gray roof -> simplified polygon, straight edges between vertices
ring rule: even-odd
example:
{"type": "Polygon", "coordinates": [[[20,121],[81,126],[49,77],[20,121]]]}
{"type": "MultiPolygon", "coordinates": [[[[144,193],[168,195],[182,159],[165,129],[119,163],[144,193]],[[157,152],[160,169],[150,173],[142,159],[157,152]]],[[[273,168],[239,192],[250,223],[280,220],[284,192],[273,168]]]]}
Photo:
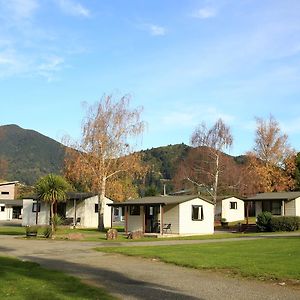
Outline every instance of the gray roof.
{"type": "Polygon", "coordinates": [[[7,200],[1,199],[0,200],[0,204],[8,204],[16,206],[23,206],[23,200],[13,200],[5,199],[7,200]]]}
{"type": "Polygon", "coordinates": [[[182,196],[161,196],[145,197],[137,199],[128,200],[124,202],[115,202],[111,204],[108,204],[108,206],[116,206],[137,205],[142,205],[146,204],[151,205],[157,205],[162,204],[160,205],[175,204],[181,203],[197,198],[199,198],[207,202],[212,204],[213,203],[209,200],[201,196],[195,195],[186,195],[182,196]]]}
{"type": "Polygon", "coordinates": [[[271,200],[292,200],[297,198],[300,197],[300,192],[271,192],[267,193],[260,193],[252,197],[250,197],[244,200],[252,201],[271,200]]]}
{"type": "Polygon", "coordinates": [[[0,182],[0,186],[7,185],[9,185],[18,183],[18,181],[12,181],[10,182],[0,182]]]}

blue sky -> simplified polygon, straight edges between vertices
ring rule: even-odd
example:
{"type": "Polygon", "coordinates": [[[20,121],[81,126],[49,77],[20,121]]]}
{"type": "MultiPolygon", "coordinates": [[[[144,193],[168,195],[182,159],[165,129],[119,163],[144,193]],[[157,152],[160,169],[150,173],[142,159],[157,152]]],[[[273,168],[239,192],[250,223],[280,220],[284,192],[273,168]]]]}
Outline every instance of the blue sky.
{"type": "Polygon", "coordinates": [[[24,128],[33,129],[59,141],[66,133],[75,138],[80,137],[81,121],[84,116],[83,102],[93,103],[103,95],[113,93],[118,97],[128,93],[132,95],[131,107],[144,106],[142,117],[148,124],[140,148],[148,148],[183,142],[187,144],[194,128],[203,121],[211,126],[220,116],[231,127],[234,137],[234,145],[230,152],[234,155],[242,154],[253,147],[255,126],[255,117],[267,118],[271,113],[280,123],[281,127],[289,136],[291,145],[300,152],[300,0],[239,0],[194,1],[140,0],[0,0],[0,81],[1,125],[14,123],[24,128]]]}

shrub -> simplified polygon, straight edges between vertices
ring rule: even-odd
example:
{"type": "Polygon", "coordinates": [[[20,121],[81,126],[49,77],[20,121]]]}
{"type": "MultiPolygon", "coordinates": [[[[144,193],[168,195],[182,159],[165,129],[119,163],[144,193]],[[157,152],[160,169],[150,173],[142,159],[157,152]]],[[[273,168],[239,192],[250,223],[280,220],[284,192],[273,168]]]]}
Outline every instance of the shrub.
{"type": "Polygon", "coordinates": [[[55,214],[52,218],[52,220],[54,227],[54,231],[56,231],[57,227],[61,225],[62,225],[63,221],[63,220],[59,215],[55,214]]]}
{"type": "Polygon", "coordinates": [[[271,230],[274,231],[294,231],[299,229],[300,227],[300,217],[292,216],[280,216],[278,217],[272,217],[270,224],[271,226],[271,230]]]}
{"type": "Polygon", "coordinates": [[[272,231],[271,228],[271,224],[272,214],[269,212],[266,211],[261,213],[257,215],[257,220],[256,224],[259,231],[272,231]]]}
{"type": "Polygon", "coordinates": [[[118,231],[115,229],[112,228],[108,230],[106,234],[106,239],[109,240],[113,240],[117,239],[118,235],[118,231]]]}

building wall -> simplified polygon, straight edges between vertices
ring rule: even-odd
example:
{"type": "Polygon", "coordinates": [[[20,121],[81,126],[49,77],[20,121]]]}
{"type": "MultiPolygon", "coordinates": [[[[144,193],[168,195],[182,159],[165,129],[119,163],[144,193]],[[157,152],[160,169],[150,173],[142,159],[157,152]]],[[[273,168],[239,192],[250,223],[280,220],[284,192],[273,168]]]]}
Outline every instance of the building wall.
{"type": "Polygon", "coordinates": [[[285,206],[284,208],[285,212],[285,216],[295,216],[296,214],[296,201],[294,200],[290,200],[292,201],[285,201],[285,206]]]}
{"type": "MultiPolygon", "coordinates": [[[[81,217],[80,226],[88,228],[98,228],[98,214],[95,210],[95,206],[98,202],[98,198],[99,197],[95,196],[84,200],[76,201],[76,219],[81,217]]],[[[23,219],[22,224],[23,226],[30,225],[34,225],[36,221],[36,213],[32,212],[32,208],[34,201],[31,199],[23,199],[23,219]]],[[[49,204],[41,202],[41,210],[38,215],[38,225],[45,225],[49,224],[50,212],[50,208],[49,204]]],[[[111,208],[105,204],[113,202],[109,199],[105,198],[104,209],[104,227],[110,227],[111,213],[111,208]]],[[[66,208],[66,218],[74,218],[74,205],[73,201],[68,201],[66,208]]]]}
{"type": "MultiPolygon", "coordinates": [[[[97,228],[98,226],[98,214],[95,210],[95,204],[98,204],[98,196],[94,196],[94,197],[89,198],[84,201],[84,207],[82,207],[80,216],[77,212],[77,217],[81,217],[81,224],[83,227],[90,228],[97,228]]],[[[111,227],[111,208],[107,204],[114,202],[109,199],[105,197],[105,200],[103,204],[104,208],[104,227],[107,228],[111,227]]]]}
{"type": "Polygon", "coordinates": [[[5,204],[0,204],[0,220],[9,220],[8,212],[6,206],[5,208],[5,204]],[[1,208],[4,208],[4,211],[1,211],[1,208]]]}
{"type": "Polygon", "coordinates": [[[179,233],[179,206],[178,204],[174,204],[172,205],[168,205],[164,206],[163,223],[166,224],[171,224],[171,229],[172,233],[179,233]]]}
{"type": "Polygon", "coordinates": [[[144,213],[144,208],[142,205],[140,208],[140,215],[130,215],[130,210],[128,206],[128,230],[129,232],[136,231],[143,231],[144,213]]]}
{"type": "Polygon", "coordinates": [[[0,186],[0,199],[6,200],[15,199],[15,183],[11,183],[13,184],[1,185],[0,186]],[[7,193],[9,194],[6,194],[7,193]]]}
{"type": "Polygon", "coordinates": [[[295,214],[296,216],[300,216],[300,197],[299,197],[294,200],[295,202],[295,214]]]}
{"type": "Polygon", "coordinates": [[[229,198],[223,199],[222,201],[221,218],[225,218],[227,222],[233,222],[241,220],[244,220],[245,216],[245,214],[244,201],[235,197],[231,197],[229,198]],[[237,209],[231,209],[230,206],[230,202],[236,202],[237,204],[237,209]]]}
{"type": "MultiPolygon", "coordinates": [[[[36,225],[36,212],[32,212],[33,203],[37,202],[32,199],[23,199],[23,211],[22,226],[36,225]]],[[[42,202],[41,203],[41,209],[39,213],[38,214],[38,225],[49,225],[50,221],[50,207],[48,203],[42,202]]]]}
{"type": "Polygon", "coordinates": [[[213,234],[214,230],[214,205],[207,202],[199,198],[197,198],[192,200],[184,202],[179,205],[179,234],[213,234]],[[204,217],[203,220],[192,220],[192,205],[203,205],[203,213],[204,217]]]}

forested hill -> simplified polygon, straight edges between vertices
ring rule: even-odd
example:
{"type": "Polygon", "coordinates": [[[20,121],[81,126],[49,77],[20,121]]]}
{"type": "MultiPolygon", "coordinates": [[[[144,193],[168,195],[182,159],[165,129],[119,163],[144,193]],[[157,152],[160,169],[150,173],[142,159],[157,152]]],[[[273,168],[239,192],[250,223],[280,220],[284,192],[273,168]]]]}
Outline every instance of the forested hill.
{"type": "MultiPolygon", "coordinates": [[[[0,180],[16,180],[29,185],[33,185],[36,181],[40,177],[50,173],[54,173],[58,174],[62,172],[65,153],[65,147],[58,142],[35,131],[24,129],[16,125],[0,126],[0,180]]],[[[143,160],[149,165],[150,169],[145,181],[142,194],[154,194],[161,193],[163,189],[163,183],[167,183],[168,188],[167,192],[171,192],[173,188],[171,182],[167,180],[172,180],[176,174],[180,162],[186,158],[191,147],[184,144],[176,144],[140,151],[143,155],[143,160]]],[[[233,158],[238,164],[243,157],[233,158]]]]}
{"type": "Polygon", "coordinates": [[[28,184],[34,184],[39,177],[50,173],[60,173],[63,166],[65,151],[65,147],[58,142],[35,131],[24,129],[16,125],[5,125],[0,127],[0,178],[7,180],[16,180],[28,184]]]}

